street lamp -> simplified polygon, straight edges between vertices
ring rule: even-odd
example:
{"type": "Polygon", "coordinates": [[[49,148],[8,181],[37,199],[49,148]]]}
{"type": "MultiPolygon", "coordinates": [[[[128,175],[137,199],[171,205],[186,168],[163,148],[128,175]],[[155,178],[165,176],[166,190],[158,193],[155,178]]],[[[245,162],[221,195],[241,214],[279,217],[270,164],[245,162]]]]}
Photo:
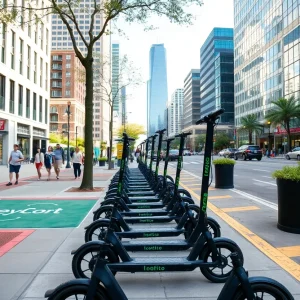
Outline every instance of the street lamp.
{"type": "Polygon", "coordinates": [[[70,109],[71,103],[69,100],[68,103],[66,104],[68,104],[67,108],[66,113],[68,117],[68,137],[67,135],[68,139],[67,154],[67,161],[66,168],[71,168],[70,163],[70,116],[71,114],[70,109]]]}
{"type": "Polygon", "coordinates": [[[269,126],[268,142],[268,157],[270,157],[270,153],[271,149],[270,144],[271,139],[270,138],[270,133],[271,123],[269,120],[267,123],[269,126]]]}

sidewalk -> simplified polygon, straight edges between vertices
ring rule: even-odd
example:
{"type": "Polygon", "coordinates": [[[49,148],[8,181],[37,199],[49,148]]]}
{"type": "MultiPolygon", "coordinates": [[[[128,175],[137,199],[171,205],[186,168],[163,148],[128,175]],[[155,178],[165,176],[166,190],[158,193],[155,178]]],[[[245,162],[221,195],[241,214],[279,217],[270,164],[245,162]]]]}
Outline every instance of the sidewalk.
{"type": "MultiPolygon", "coordinates": [[[[54,180],[50,182],[32,180],[26,180],[26,185],[15,187],[8,191],[4,190],[0,191],[0,198],[14,197],[14,199],[23,199],[20,197],[39,199],[39,201],[30,200],[35,204],[47,202],[60,205],[64,202],[72,202],[67,208],[61,212],[61,219],[52,219],[56,223],[62,224],[60,228],[25,228],[18,230],[23,232],[20,236],[12,237],[10,251],[6,245],[7,252],[1,252],[3,241],[7,244],[7,237],[1,240],[1,229],[0,233],[0,300],[43,300],[46,289],[51,289],[68,280],[74,278],[71,269],[71,250],[75,249],[84,243],[84,229],[92,220],[92,210],[99,205],[95,199],[104,197],[104,192],[90,193],[69,193],[65,191],[71,187],[79,186],[79,182],[72,179],[72,170],[67,170],[61,175],[62,179],[58,181],[54,180]],[[78,226],[62,227],[66,225],[60,220],[66,218],[69,223],[72,215],[77,216],[78,226]],[[88,213],[87,218],[78,215],[78,206],[85,204],[89,202],[89,209],[85,206],[84,214],[88,213]],[[43,199],[48,196],[51,201],[43,199]],[[74,198],[73,202],[69,197],[74,198]],[[63,215],[64,211],[68,215],[63,215]]],[[[118,273],[116,277],[129,299],[154,299],[158,300],[169,299],[175,300],[184,299],[194,300],[198,299],[216,299],[221,289],[224,284],[212,284],[205,279],[198,269],[192,272],[180,273],[138,273],[134,274],[118,273]]],[[[224,216],[220,210],[213,208],[219,206],[228,207],[230,203],[226,201],[236,201],[236,206],[247,198],[242,196],[237,198],[227,191],[211,188],[209,201],[211,201],[209,215],[217,220],[221,224],[222,235],[235,241],[242,249],[245,260],[245,266],[251,276],[266,276],[276,279],[286,286],[294,296],[296,300],[300,300],[300,285],[298,281],[262,252],[228,224],[228,219],[224,221],[224,216]]],[[[95,166],[94,186],[106,188],[109,183],[109,179],[116,170],[109,171],[95,166]]],[[[186,256],[189,252],[183,251],[181,252],[164,252],[130,253],[131,257],[162,256],[186,256]]],[[[192,180],[183,171],[182,185],[192,184],[192,180]]],[[[197,202],[198,192],[194,186],[193,196],[197,202]]],[[[30,202],[25,200],[16,200],[21,204],[30,202]]],[[[195,185],[201,182],[195,177],[195,185]]],[[[33,208],[40,213],[45,210],[33,208]]],[[[10,234],[19,231],[10,229],[10,234]]],[[[12,200],[1,200],[0,205],[5,201],[14,201],[12,200]]]]}

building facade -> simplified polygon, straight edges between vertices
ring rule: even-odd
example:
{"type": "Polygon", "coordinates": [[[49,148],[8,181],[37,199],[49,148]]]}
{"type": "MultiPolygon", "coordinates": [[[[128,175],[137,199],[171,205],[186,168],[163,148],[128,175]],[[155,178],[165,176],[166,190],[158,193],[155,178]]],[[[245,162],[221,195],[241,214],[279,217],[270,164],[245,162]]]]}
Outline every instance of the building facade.
{"type": "MultiPolygon", "coordinates": [[[[214,111],[219,107],[225,107],[226,113],[222,115],[220,123],[233,124],[234,120],[233,118],[234,108],[234,98],[233,94],[234,90],[234,85],[233,81],[230,83],[226,77],[232,76],[232,72],[228,74],[227,66],[223,68],[220,64],[218,66],[218,56],[223,57],[227,57],[227,54],[233,54],[233,28],[214,28],[200,49],[200,96],[201,100],[200,105],[200,115],[202,117],[214,111]],[[222,79],[224,76],[224,82],[222,79]]],[[[227,64],[225,61],[222,63],[227,64]]]]}
{"type": "Polygon", "coordinates": [[[53,50],[51,53],[51,70],[50,74],[51,82],[50,88],[51,92],[50,107],[50,132],[63,135],[67,135],[68,130],[70,132],[70,139],[74,140],[78,137],[84,138],[85,114],[85,82],[84,69],[80,62],[76,57],[74,50],[53,50]],[[69,101],[71,102],[70,111],[71,112],[70,119],[70,128],[68,129],[68,119],[66,111],[67,111],[69,101]]]}
{"type": "MultiPolygon", "coordinates": [[[[111,37],[105,34],[94,44],[94,109],[93,132],[94,145],[100,148],[100,141],[109,141],[109,105],[106,101],[102,101],[103,96],[103,87],[102,74],[105,74],[105,78],[109,78],[111,75],[110,65],[111,59],[111,37]]],[[[62,22],[58,15],[52,14],[52,50],[73,50],[73,45],[70,36],[66,27],[62,22]]],[[[86,40],[89,40],[89,32],[91,15],[94,2],[91,0],[84,0],[79,3],[80,9],[74,12],[75,16],[78,21],[79,28],[86,40]]],[[[86,52],[86,48],[80,36],[73,23],[71,21],[71,27],[73,27],[75,39],[80,50],[84,53],[86,52]]],[[[94,24],[94,34],[101,31],[102,16],[100,14],[96,14],[94,24]]]]}
{"type": "Polygon", "coordinates": [[[183,116],[183,129],[187,128],[191,126],[195,125],[196,121],[200,119],[200,69],[192,69],[187,76],[184,81],[184,93],[183,116]]]}
{"type": "Polygon", "coordinates": [[[46,17],[34,25],[30,22],[27,22],[27,16],[23,16],[20,24],[15,25],[5,25],[0,22],[0,134],[0,164],[7,164],[10,153],[13,148],[13,144],[18,144],[25,157],[29,159],[35,155],[37,147],[41,147],[44,152],[46,150],[49,124],[49,96],[50,82],[49,78],[50,70],[49,66],[50,60],[51,33],[50,18],[46,17]]]}
{"type": "Polygon", "coordinates": [[[171,100],[169,105],[168,114],[168,118],[169,126],[168,124],[169,130],[169,136],[174,136],[182,131],[183,127],[183,110],[184,94],[184,90],[182,89],[176,89],[173,93],[171,97],[171,100]]]}
{"type": "Polygon", "coordinates": [[[119,81],[120,77],[120,47],[119,43],[113,42],[112,45],[111,54],[112,64],[111,73],[112,71],[111,78],[112,82],[111,87],[112,85],[112,90],[113,108],[114,112],[120,113],[120,85],[119,81]]]}
{"type": "Polygon", "coordinates": [[[150,54],[149,61],[150,62],[149,69],[150,70],[149,79],[147,85],[147,129],[148,135],[152,135],[158,130],[164,128],[164,115],[165,107],[168,97],[167,74],[166,54],[166,50],[163,44],[153,44],[150,50],[150,54]]]}
{"type": "MultiPolygon", "coordinates": [[[[235,126],[241,127],[241,118],[250,114],[255,114],[262,124],[266,124],[265,115],[272,106],[271,102],[282,97],[288,98],[292,96],[299,98],[300,94],[300,70],[299,66],[300,40],[300,5],[299,1],[293,1],[283,0],[279,1],[261,0],[234,0],[234,15],[235,23],[234,28],[235,54],[235,68],[234,72],[235,80],[235,126]]],[[[280,127],[275,128],[271,128],[272,147],[283,149],[286,142],[286,134],[284,129],[280,127]]],[[[300,146],[300,125],[295,122],[292,129],[293,133],[292,146],[300,146]]],[[[267,141],[268,128],[258,142],[262,146],[266,145],[267,141]]]]}

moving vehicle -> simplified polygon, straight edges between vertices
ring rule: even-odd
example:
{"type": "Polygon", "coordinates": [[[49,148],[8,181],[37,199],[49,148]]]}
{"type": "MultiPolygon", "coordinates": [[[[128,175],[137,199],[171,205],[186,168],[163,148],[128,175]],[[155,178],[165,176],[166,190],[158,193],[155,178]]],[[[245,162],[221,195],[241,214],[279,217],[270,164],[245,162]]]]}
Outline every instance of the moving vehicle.
{"type": "MultiPolygon", "coordinates": [[[[178,159],[179,155],[179,150],[177,149],[171,149],[169,152],[169,161],[173,161],[178,159]]],[[[165,152],[163,155],[163,160],[165,160],[165,152]]]]}
{"type": "Polygon", "coordinates": [[[296,160],[300,161],[300,147],[295,147],[297,148],[292,149],[292,151],[288,152],[285,157],[286,157],[287,160],[294,159],[298,159],[296,160]]]}
{"type": "Polygon", "coordinates": [[[244,160],[250,159],[248,160],[257,159],[259,162],[262,158],[262,151],[258,145],[242,145],[234,154],[234,159],[237,160],[240,158],[244,160]]]}

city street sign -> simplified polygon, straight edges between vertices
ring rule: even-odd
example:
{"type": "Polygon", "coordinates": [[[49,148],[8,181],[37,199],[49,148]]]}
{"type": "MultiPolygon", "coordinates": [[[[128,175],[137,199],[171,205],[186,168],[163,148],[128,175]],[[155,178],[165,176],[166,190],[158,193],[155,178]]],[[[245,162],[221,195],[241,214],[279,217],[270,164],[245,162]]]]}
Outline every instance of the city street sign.
{"type": "Polygon", "coordinates": [[[56,228],[77,227],[96,203],[96,200],[18,200],[2,200],[0,203],[0,228],[56,228]]]}

